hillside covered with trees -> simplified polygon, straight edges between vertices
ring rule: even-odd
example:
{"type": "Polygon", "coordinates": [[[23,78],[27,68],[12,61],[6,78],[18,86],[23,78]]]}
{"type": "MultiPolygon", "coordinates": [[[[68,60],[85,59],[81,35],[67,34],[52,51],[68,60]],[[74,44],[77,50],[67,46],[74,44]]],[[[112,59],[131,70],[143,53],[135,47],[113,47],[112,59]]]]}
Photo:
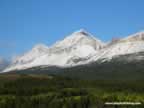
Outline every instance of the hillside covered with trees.
{"type": "MultiPolygon", "coordinates": [[[[132,81],[106,80],[81,80],[55,76],[44,75],[38,74],[40,75],[28,74],[1,74],[0,77],[0,108],[103,108],[105,102],[115,102],[113,101],[120,102],[140,102],[143,104],[140,106],[136,108],[143,108],[144,96],[144,85],[143,80],[132,81]]],[[[133,108],[137,107],[133,106],[133,108]]]]}

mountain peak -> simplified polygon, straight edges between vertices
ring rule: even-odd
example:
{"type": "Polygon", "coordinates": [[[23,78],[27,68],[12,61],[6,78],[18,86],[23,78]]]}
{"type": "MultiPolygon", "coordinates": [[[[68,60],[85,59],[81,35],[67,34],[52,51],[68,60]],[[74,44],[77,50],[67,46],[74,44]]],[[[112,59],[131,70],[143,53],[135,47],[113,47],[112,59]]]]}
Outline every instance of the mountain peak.
{"type": "Polygon", "coordinates": [[[74,32],[63,39],[63,40],[56,42],[56,44],[54,44],[54,47],[60,47],[58,48],[62,47],[60,48],[66,48],[79,45],[81,46],[82,45],[87,45],[88,44],[94,46],[92,45],[97,46],[97,45],[100,46],[98,45],[102,46],[104,44],[98,39],[97,39],[92,35],[85,30],[84,29],[80,29],[80,30],[74,32]]]}
{"type": "Polygon", "coordinates": [[[99,39],[95,38],[92,34],[88,32],[84,29],[79,29],[81,30],[78,30],[69,35],[65,38],[63,39],[66,40],[73,40],[71,41],[75,40],[73,41],[84,39],[84,38],[91,39],[99,41],[99,39]]]}
{"type": "Polygon", "coordinates": [[[74,32],[73,34],[79,34],[86,35],[86,36],[90,35],[85,29],[81,29],[79,30],[74,32]]]}
{"type": "Polygon", "coordinates": [[[39,44],[35,46],[32,50],[28,52],[23,55],[16,58],[9,67],[8,67],[2,72],[7,72],[13,70],[19,70],[33,67],[42,66],[63,66],[65,67],[70,66],[74,66],[87,63],[96,62],[101,60],[104,61],[108,61],[115,57],[122,55],[135,54],[135,53],[144,52],[144,32],[139,32],[131,35],[126,38],[122,39],[114,39],[112,45],[106,44],[102,42],[94,37],[89,33],[83,29],[81,29],[77,31],[68,36],[62,40],[58,42],[49,48],[43,44],[39,44]]]}
{"type": "Polygon", "coordinates": [[[144,31],[139,31],[141,32],[138,32],[127,37],[122,40],[133,41],[144,41],[144,31]]]}
{"type": "Polygon", "coordinates": [[[72,38],[70,39],[77,38],[85,38],[83,37],[87,38],[90,38],[95,40],[99,40],[97,39],[90,33],[84,29],[79,29],[81,30],[78,30],[74,32],[70,35],[65,38],[72,38]]]}
{"type": "Polygon", "coordinates": [[[49,49],[48,48],[46,45],[42,44],[38,44],[34,46],[32,50],[35,51],[41,51],[49,49]]]}

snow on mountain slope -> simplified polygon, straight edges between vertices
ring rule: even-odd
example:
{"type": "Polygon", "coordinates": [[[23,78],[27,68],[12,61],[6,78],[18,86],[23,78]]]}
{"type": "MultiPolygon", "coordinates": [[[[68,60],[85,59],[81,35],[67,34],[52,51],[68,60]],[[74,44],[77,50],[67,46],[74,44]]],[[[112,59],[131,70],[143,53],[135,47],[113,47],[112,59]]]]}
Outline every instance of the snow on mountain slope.
{"type": "Polygon", "coordinates": [[[144,52],[144,32],[139,32],[135,34],[134,34],[122,39],[120,39],[113,43],[113,44],[111,43],[101,50],[88,61],[94,61],[102,59],[105,61],[105,60],[109,60],[113,57],[121,55],[131,54],[133,53],[144,52]]]}
{"type": "Polygon", "coordinates": [[[85,45],[89,45],[94,47],[94,49],[99,49],[103,47],[103,45],[101,41],[97,39],[87,32],[85,30],[81,29],[81,30],[75,32],[71,35],[65,38],[64,40],[56,42],[56,44],[52,47],[57,48],[68,48],[72,47],[85,45]]]}
{"type": "Polygon", "coordinates": [[[36,45],[32,50],[27,53],[26,53],[23,55],[16,58],[13,62],[13,64],[26,64],[32,61],[37,58],[38,58],[43,55],[48,53],[48,47],[44,45],[40,44],[38,45],[36,45]]]}
{"type": "Polygon", "coordinates": [[[144,41],[144,32],[142,31],[143,32],[138,32],[127,37],[123,39],[120,40],[124,41],[134,42],[137,41],[144,41]]]}
{"type": "Polygon", "coordinates": [[[42,44],[37,44],[39,45],[34,46],[31,51],[28,52],[22,55],[23,56],[18,56],[12,61],[11,65],[10,65],[3,71],[10,71],[8,70],[18,69],[27,68],[26,64],[27,65],[29,65],[29,67],[32,66],[28,64],[30,64],[36,59],[42,57],[40,56],[44,55],[48,53],[48,47],[42,44]]]}
{"type": "MultiPolygon", "coordinates": [[[[79,30],[66,37],[65,39],[57,42],[52,46],[48,48],[47,46],[43,45],[39,45],[35,46],[32,50],[25,54],[16,58],[9,67],[8,67],[3,71],[5,72],[13,70],[18,70],[39,66],[63,66],[61,67],[73,66],[90,63],[91,62],[104,61],[108,61],[115,57],[122,55],[133,54],[141,52],[144,52],[144,32],[139,32],[122,39],[119,39],[111,41],[111,43],[105,44],[99,40],[95,38],[90,34],[87,32],[83,30],[79,30]]],[[[139,57],[142,58],[144,57],[139,57]]]]}
{"type": "MultiPolygon", "coordinates": [[[[43,45],[38,45],[35,47],[30,51],[22,56],[17,57],[12,63],[5,71],[5,72],[18,69],[23,69],[30,68],[32,67],[45,65],[50,66],[52,65],[63,66],[75,65],[77,63],[73,62],[73,58],[85,58],[89,56],[97,53],[104,45],[101,41],[95,38],[90,34],[83,30],[79,30],[79,31],[73,33],[69,36],[67,37],[63,40],[58,42],[52,46],[48,48],[47,46],[43,45]]],[[[79,62],[78,60],[77,64],[79,62]]]]}

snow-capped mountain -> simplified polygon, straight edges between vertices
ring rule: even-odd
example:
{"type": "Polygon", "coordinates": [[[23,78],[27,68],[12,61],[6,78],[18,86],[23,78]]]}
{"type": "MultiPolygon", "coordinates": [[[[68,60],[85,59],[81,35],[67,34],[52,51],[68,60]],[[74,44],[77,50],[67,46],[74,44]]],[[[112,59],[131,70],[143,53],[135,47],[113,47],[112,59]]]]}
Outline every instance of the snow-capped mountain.
{"type": "Polygon", "coordinates": [[[89,61],[95,60],[93,61],[99,60],[100,60],[100,59],[105,61],[108,60],[112,59],[113,57],[123,55],[136,53],[140,52],[144,52],[144,32],[139,32],[135,34],[133,34],[125,38],[116,40],[117,41],[112,41],[111,43],[107,44],[107,46],[98,52],[96,56],[95,54],[89,61]]]}
{"type": "Polygon", "coordinates": [[[55,50],[55,48],[60,49],[62,48],[65,49],[73,48],[77,46],[88,45],[92,46],[95,50],[99,49],[103,47],[103,43],[99,40],[97,39],[89,33],[82,29],[73,33],[69,36],[64,39],[64,40],[56,42],[57,43],[52,46],[55,50]]]}
{"type": "MultiPolygon", "coordinates": [[[[51,47],[47,47],[46,45],[41,44],[37,45],[30,51],[21,56],[20,56],[13,60],[12,64],[5,69],[4,72],[10,71],[13,70],[19,70],[33,67],[42,66],[54,66],[67,67],[80,65],[98,61],[99,62],[110,61],[112,58],[123,55],[139,53],[140,52],[144,52],[144,32],[139,32],[135,34],[133,34],[125,38],[113,40],[109,43],[108,44],[104,43],[98,39],[97,39],[89,33],[84,30],[80,30],[73,33],[62,40],[57,42],[53,45],[51,47]]],[[[134,56],[137,57],[139,56],[134,56]]]]}
{"type": "Polygon", "coordinates": [[[66,38],[61,41],[56,42],[55,44],[48,48],[47,46],[43,45],[36,45],[32,50],[25,54],[16,58],[8,68],[4,70],[5,72],[9,71],[14,70],[24,69],[39,66],[61,66],[71,66],[75,65],[80,64],[81,61],[89,59],[89,57],[90,57],[98,52],[105,46],[105,44],[87,32],[83,30],[79,30],[66,37],[66,38]]]}

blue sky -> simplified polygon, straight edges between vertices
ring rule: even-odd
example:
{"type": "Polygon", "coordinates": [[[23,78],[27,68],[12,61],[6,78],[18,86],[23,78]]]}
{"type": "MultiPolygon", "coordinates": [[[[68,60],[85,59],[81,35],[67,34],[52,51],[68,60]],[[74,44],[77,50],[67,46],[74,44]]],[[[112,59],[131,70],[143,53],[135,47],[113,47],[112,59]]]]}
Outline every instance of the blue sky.
{"type": "Polygon", "coordinates": [[[132,33],[139,31],[144,30],[144,0],[0,0],[0,57],[9,58],[16,55],[21,54],[26,51],[30,50],[34,45],[39,43],[43,43],[47,45],[52,45],[56,41],[62,39],[67,35],[73,32],[82,28],[86,29],[87,31],[91,33],[98,38],[104,41],[111,40],[112,37],[124,37],[132,33]]]}

